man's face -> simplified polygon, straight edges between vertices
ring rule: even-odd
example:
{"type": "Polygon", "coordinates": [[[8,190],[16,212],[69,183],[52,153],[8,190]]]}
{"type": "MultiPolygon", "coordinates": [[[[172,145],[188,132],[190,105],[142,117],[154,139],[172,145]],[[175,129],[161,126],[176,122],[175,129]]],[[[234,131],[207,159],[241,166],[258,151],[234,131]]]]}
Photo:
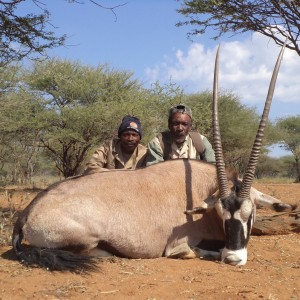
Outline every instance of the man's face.
{"type": "Polygon", "coordinates": [[[179,112],[172,115],[169,121],[169,129],[173,138],[177,145],[180,145],[184,143],[186,137],[190,131],[192,127],[191,120],[190,116],[184,113],[179,112]]]}
{"type": "Polygon", "coordinates": [[[121,145],[122,151],[128,154],[134,153],[133,152],[138,145],[140,141],[140,136],[136,131],[132,130],[129,129],[129,130],[124,131],[120,136],[121,145]]]}

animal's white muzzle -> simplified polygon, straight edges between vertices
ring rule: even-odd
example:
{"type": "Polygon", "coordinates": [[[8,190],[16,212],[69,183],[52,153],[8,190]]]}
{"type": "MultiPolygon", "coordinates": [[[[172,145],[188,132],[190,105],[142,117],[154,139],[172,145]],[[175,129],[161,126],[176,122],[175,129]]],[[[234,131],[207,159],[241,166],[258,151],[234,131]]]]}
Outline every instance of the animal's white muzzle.
{"type": "Polygon", "coordinates": [[[247,260],[247,249],[245,248],[238,250],[230,250],[226,248],[225,247],[222,251],[222,253],[221,257],[222,261],[228,264],[236,266],[241,266],[246,264],[247,260]]]}

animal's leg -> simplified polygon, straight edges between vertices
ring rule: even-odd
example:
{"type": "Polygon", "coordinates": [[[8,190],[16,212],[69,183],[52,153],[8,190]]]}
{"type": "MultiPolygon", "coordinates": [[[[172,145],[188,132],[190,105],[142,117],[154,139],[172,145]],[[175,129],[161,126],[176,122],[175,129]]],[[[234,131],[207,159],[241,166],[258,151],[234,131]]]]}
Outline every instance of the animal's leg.
{"type": "Polygon", "coordinates": [[[112,254],[111,253],[104,250],[100,249],[97,247],[94,248],[89,250],[84,253],[88,254],[89,256],[98,257],[111,257],[114,255],[112,254]]]}
{"type": "Polygon", "coordinates": [[[183,259],[200,258],[208,259],[221,260],[221,251],[214,251],[206,250],[196,247],[190,248],[187,243],[183,243],[173,248],[167,256],[169,258],[179,258],[183,259]]]}
{"type": "Polygon", "coordinates": [[[251,194],[252,194],[255,201],[256,205],[260,205],[264,207],[267,207],[277,212],[287,212],[295,210],[297,207],[297,205],[291,205],[287,203],[285,203],[280,200],[269,195],[263,193],[259,191],[252,187],[251,190],[251,194]]]}
{"type": "Polygon", "coordinates": [[[221,252],[206,250],[195,247],[193,250],[196,255],[196,257],[207,259],[221,260],[221,252]]]}
{"type": "Polygon", "coordinates": [[[90,247],[84,249],[83,252],[84,254],[95,257],[100,257],[104,258],[107,257],[111,257],[115,255],[112,252],[113,248],[110,248],[106,246],[108,245],[106,242],[102,241],[100,242],[95,242],[92,244],[90,244],[90,247]]]}
{"type": "Polygon", "coordinates": [[[184,243],[183,244],[177,245],[175,248],[171,249],[167,256],[169,258],[175,258],[188,259],[195,258],[197,257],[195,253],[188,245],[189,244],[184,243]]]}

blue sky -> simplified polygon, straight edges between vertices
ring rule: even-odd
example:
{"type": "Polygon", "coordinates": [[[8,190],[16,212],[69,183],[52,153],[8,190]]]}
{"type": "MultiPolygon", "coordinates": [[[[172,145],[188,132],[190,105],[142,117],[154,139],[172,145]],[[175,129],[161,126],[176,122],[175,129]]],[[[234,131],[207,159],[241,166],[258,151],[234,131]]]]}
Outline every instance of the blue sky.
{"type": "MultiPolygon", "coordinates": [[[[215,41],[208,35],[204,35],[194,38],[193,42],[187,39],[187,33],[190,28],[184,27],[175,27],[176,23],[184,18],[175,11],[181,4],[174,0],[98,0],[103,5],[110,6],[126,4],[115,9],[116,16],[108,10],[102,9],[89,2],[85,4],[70,4],[66,1],[60,0],[47,1],[47,7],[51,13],[51,21],[55,28],[50,29],[59,34],[67,34],[67,46],[56,49],[49,52],[50,56],[76,61],[95,66],[105,64],[116,70],[124,70],[133,72],[133,76],[146,86],[158,80],[162,84],[171,81],[182,87],[187,93],[211,90],[213,77],[213,67],[217,46],[221,44],[219,85],[221,89],[231,91],[239,96],[242,103],[250,107],[255,107],[259,114],[262,110],[275,62],[280,49],[273,41],[255,33],[235,36],[215,41]]],[[[300,71],[300,57],[286,49],[279,76],[269,117],[273,120],[291,115],[300,115],[300,71]]],[[[36,11],[34,4],[29,0],[24,7],[27,12],[36,11]]],[[[273,152],[274,157],[285,153],[276,148],[273,152]]]]}

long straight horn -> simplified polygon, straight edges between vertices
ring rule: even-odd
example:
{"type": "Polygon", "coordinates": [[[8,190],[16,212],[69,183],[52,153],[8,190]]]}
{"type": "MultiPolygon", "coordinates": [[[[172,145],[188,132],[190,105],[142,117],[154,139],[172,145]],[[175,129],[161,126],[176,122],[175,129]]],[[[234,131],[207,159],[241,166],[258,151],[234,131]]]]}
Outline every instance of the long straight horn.
{"type": "Polygon", "coordinates": [[[227,178],[225,170],[225,163],[224,163],[220,131],[219,127],[218,110],[218,85],[219,63],[219,53],[220,47],[219,45],[216,56],[214,73],[213,92],[213,112],[212,116],[213,122],[212,127],[213,125],[213,142],[216,160],[217,175],[219,188],[221,196],[221,198],[228,196],[230,192],[229,190],[227,178]]]}
{"type": "Polygon", "coordinates": [[[263,113],[255,140],[252,149],[247,169],[243,179],[243,183],[239,195],[240,198],[249,198],[250,190],[255,173],[257,163],[262,145],[262,141],[264,134],[264,130],[266,126],[268,119],[269,112],[275,88],[277,78],[284,51],[286,45],[286,41],[281,50],[277,59],[276,65],[275,65],[266,100],[263,113]]]}

